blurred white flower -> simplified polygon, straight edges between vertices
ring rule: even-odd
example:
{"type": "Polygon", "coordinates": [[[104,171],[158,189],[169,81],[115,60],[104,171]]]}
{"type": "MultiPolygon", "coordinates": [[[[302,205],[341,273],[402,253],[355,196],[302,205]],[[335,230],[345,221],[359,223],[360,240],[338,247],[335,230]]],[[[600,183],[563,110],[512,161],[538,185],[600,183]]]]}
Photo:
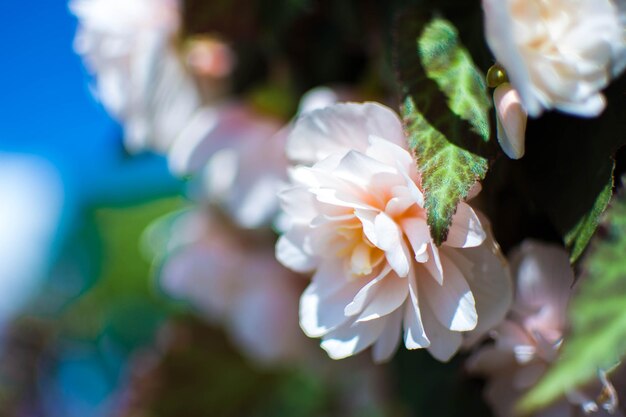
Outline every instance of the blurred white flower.
{"type": "Polygon", "coordinates": [[[55,243],[60,225],[64,200],[64,189],[58,172],[46,161],[37,157],[31,156],[0,153],[0,240],[0,292],[5,298],[0,307],[0,326],[23,308],[46,278],[55,254],[55,243]]]}
{"type": "MultiPolygon", "coordinates": [[[[180,22],[179,0],[71,0],[70,7],[79,20],[79,26],[75,41],[75,50],[82,55],[89,70],[94,73],[96,80],[96,94],[106,107],[124,126],[127,147],[133,152],[149,149],[165,153],[189,125],[202,116],[203,106],[212,99],[203,94],[193,75],[185,66],[185,59],[178,50],[177,39],[180,22]]],[[[225,71],[232,67],[227,63],[219,62],[221,58],[230,60],[230,54],[224,51],[228,48],[216,40],[208,50],[191,47],[189,59],[193,67],[204,66],[213,58],[211,69],[225,71]],[[210,57],[206,56],[212,52],[216,52],[210,57]]]]}
{"type": "Polygon", "coordinates": [[[619,74],[626,64],[626,42],[621,13],[624,4],[623,0],[517,0],[483,0],[487,41],[498,62],[505,68],[512,85],[518,92],[525,109],[533,117],[539,116],[544,110],[554,109],[584,117],[596,116],[604,109],[605,100],[600,91],[607,86],[611,78],[619,74]]]}
{"type": "MultiPolygon", "coordinates": [[[[511,254],[511,267],[517,279],[516,294],[512,309],[507,319],[491,332],[496,344],[487,345],[474,354],[468,361],[469,371],[481,374],[489,378],[485,393],[486,398],[498,417],[511,417],[515,415],[514,406],[524,393],[538,381],[550,364],[557,359],[566,326],[566,311],[575,277],[569,263],[568,253],[559,246],[527,240],[511,254]]],[[[604,387],[608,397],[604,404],[597,404],[587,390],[570,391],[566,398],[535,416],[576,416],[599,410],[602,416],[615,409],[617,399],[607,380],[602,375],[595,387],[597,393],[604,387]]]]}
{"type": "Polygon", "coordinates": [[[242,351],[260,364],[268,364],[300,358],[306,350],[302,344],[307,341],[300,333],[297,322],[298,298],[305,284],[304,280],[278,264],[273,256],[271,235],[240,235],[240,231],[229,227],[223,219],[216,218],[209,210],[191,210],[160,221],[149,229],[145,237],[147,244],[158,250],[162,250],[159,277],[161,288],[170,296],[185,300],[195,307],[206,319],[215,324],[224,326],[233,340],[242,351]]]}
{"type": "Polygon", "coordinates": [[[322,337],[322,346],[332,358],[344,358],[357,353],[372,345],[374,359],[380,362],[390,358],[397,348],[404,326],[404,344],[408,349],[427,348],[436,359],[447,360],[461,347],[464,333],[474,335],[486,331],[503,318],[511,300],[511,284],[507,269],[485,223],[466,202],[459,203],[446,243],[439,248],[432,242],[427,224],[420,179],[415,162],[408,150],[401,122],[392,110],[375,103],[357,104],[351,103],[334,105],[305,114],[297,122],[289,138],[288,157],[313,166],[296,166],[289,171],[293,187],[281,192],[282,207],[289,220],[286,231],[277,242],[276,257],[285,265],[299,272],[316,271],[300,302],[300,325],[309,337],[322,337]]]}

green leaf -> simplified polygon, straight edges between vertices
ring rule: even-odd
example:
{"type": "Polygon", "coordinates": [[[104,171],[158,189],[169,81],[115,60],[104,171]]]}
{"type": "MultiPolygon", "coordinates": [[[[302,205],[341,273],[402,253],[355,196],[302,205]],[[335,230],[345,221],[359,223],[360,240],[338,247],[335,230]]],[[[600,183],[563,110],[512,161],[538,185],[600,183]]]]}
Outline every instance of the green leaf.
{"type": "Polygon", "coordinates": [[[583,272],[580,287],[570,306],[569,313],[572,329],[563,346],[561,358],[532,391],[523,400],[521,407],[528,412],[546,405],[569,390],[586,383],[596,375],[598,369],[607,369],[614,365],[626,352],[626,264],[623,259],[626,252],[626,193],[622,192],[614,198],[612,205],[606,214],[603,230],[594,240],[589,251],[582,264],[583,272]]]}
{"type": "Polygon", "coordinates": [[[476,181],[484,178],[488,169],[488,161],[492,151],[490,144],[490,117],[491,101],[488,96],[483,74],[474,64],[467,50],[461,45],[458,33],[453,24],[440,18],[435,18],[429,21],[418,15],[405,15],[398,20],[395,48],[395,62],[402,93],[402,114],[410,146],[416,157],[425,195],[425,203],[432,237],[438,245],[446,239],[449,227],[459,201],[465,198],[476,181]]]}
{"type": "MultiPolygon", "coordinates": [[[[136,341],[147,340],[146,336],[133,327],[139,322],[119,320],[118,318],[127,316],[129,311],[144,317],[154,314],[154,318],[167,312],[168,306],[154,293],[150,270],[150,263],[141,255],[139,242],[143,231],[154,219],[183,206],[183,200],[179,198],[164,198],[147,203],[125,207],[94,209],[95,225],[102,238],[103,261],[98,281],[91,289],[63,312],[62,320],[67,333],[79,337],[96,337],[107,325],[112,324],[118,334],[124,333],[117,324],[127,325],[131,328],[125,330],[127,334],[136,333],[136,341]]],[[[151,331],[155,329],[148,318],[142,321],[147,326],[144,330],[151,331]]]]}
{"type": "Polygon", "coordinates": [[[602,214],[606,209],[611,199],[613,187],[613,178],[611,174],[609,181],[596,199],[590,211],[583,215],[583,216],[573,228],[566,233],[564,240],[571,253],[569,259],[573,262],[580,257],[592,237],[600,222],[600,218],[602,214]]]}

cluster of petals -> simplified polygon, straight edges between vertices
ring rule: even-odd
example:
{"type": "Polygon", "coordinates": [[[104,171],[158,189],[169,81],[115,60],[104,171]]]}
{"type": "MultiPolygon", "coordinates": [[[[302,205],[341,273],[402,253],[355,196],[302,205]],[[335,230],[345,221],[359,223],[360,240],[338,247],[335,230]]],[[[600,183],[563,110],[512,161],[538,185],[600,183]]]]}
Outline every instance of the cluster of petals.
{"type": "Polygon", "coordinates": [[[397,349],[404,328],[404,344],[408,349],[427,348],[436,359],[447,360],[461,347],[462,343],[494,326],[504,317],[511,300],[510,277],[485,220],[465,202],[459,203],[447,240],[440,248],[435,245],[429,233],[420,179],[414,159],[409,152],[401,121],[391,109],[376,103],[342,103],[309,112],[298,119],[289,137],[287,147],[288,158],[296,164],[290,171],[290,187],[281,192],[281,205],[286,217],[285,229],[276,246],[277,257],[285,266],[300,272],[313,272],[312,281],[300,299],[300,325],[309,337],[322,337],[321,345],[333,359],[343,358],[357,353],[371,346],[374,359],[379,362],[390,358],[397,349]]]}
{"type": "Polygon", "coordinates": [[[486,39],[497,61],[505,68],[512,86],[517,92],[526,111],[533,117],[539,116],[544,110],[555,109],[578,116],[589,117],[598,115],[605,108],[605,100],[600,91],[626,66],[626,40],[624,31],[623,10],[625,3],[621,0],[483,0],[485,20],[486,39]]]}
{"type": "MultiPolygon", "coordinates": [[[[566,310],[575,278],[569,263],[568,253],[560,246],[528,240],[511,253],[511,267],[516,280],[516,292],[513,306],[507,318],[490,333],[496,341],[481,348],[468,360],[468,370],[489,377],[484,396],[498,417],[511,417],[515,415],[514,408],[516,403],[527,390],[536,384],[552,362],[557,360],[567,321],[566,310]]],[[[615,409],[617,401],[614,390],[602,372],[597,383],[589,387],[568,392],[564,399],[538,413],[537,417],[559,416],[570,417],[596,412],[598,416],[619,415],[615,409]],[[601,405],[592,398],[603,392],[606,399],[601,405]]]]}
{"type": "Polygon", "coordinates": [[[143,237],[160,262],[159,275],[160,288],[169,296],[187,302],[210,323],[223,326],[235,344],[251,359],[260,365],[273,364],[300,358],[306,350],[305,340],[298,328],[297,316],[299,296],[305,284],[304,279],[281,266],[274,258],[271,236],[253,234],[248,236],[208,210],[193,209],[172,214],[153,224],[143,237]]]}

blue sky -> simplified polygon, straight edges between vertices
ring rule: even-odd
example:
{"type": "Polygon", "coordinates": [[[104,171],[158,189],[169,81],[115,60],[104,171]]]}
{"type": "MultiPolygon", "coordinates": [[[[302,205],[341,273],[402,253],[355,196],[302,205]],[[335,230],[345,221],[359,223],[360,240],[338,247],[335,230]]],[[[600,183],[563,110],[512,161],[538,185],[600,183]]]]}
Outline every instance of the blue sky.
{"type": "Polygon", "coordinates": [[[68,192],[83,202],[91,204],[125,204],[176,190],[178,185],[168,174],[163,158],[150,155],[126,158],[121,143],[121,130],[92,97],[88,88],[88,77],[79,58],[71,49],[77,20],[68,12],[67,2],[63,0],[0,1],[0,57],[0,80],[4,80],[0,92],[0,151],[28,152],[42,155],[53,162],[61,172],[68,192]]]}

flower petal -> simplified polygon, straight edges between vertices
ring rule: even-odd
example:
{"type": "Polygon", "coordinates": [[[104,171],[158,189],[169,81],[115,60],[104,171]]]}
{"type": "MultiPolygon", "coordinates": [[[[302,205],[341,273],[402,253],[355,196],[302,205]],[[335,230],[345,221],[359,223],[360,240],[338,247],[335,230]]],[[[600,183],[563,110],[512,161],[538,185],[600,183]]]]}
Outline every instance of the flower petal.
{"type": "Polygon", "coordinates": [[[359,314],[378,294],[381,289],[381,282],[389,275],[391,268],[387,265],[385,265],[380,273],[368,283],[361,288],[352,301],[345,307],[344,314],[347,316],[353,316],[359,314]]]}
{"type": "Polygon", "coordinates": [[[308,227],[305,225],[292,225],[291,229],[281,236],[277,241],[275,255],[279,262],[291,269],[298,272],[309,272],[316,266],[317,262],[316,257],[309,254],[305,249],[305,241],[308,235],[308,227]]]}
{"type": "Polygon", "coordinates": [[[386,276],[378,285],[379,289],[357,319],[357,322],[369,321],[383,317],[399,309],[406,300],[409,292],[409,287],[405,279],[403,279],[392,273],[386,276]]]}
{"type": "Polygon", "coordinates": [[[401,226],[410,243],[417,262],[422,263],[427,262],[429,258],[428,253],[428,245],[431,241],[430,232],[425,219],[419,218],[406,218],[401,221],[401,226]]]}
{"type": "Polygon", "coordinates": [[[409,167],[413,167],[415,163],[413,158],[406,148],[406,145],[401,146],[379,136],[373,134],[369,136],[369,142],[370,146],[366,149],[366,154],[371,157],[383,162],[386,164],[393,166],[399,165],[401,171],[405,171],[409,167]]]}
{"type": "Polygon", "coordinates": [[[315,205],[315,200],[313,196],[306,187],[298,186],[282,190],[278,194],[282,210],[294,221],[300,220],[305,221],[310,221],[318,215],[315,205]]]}
{"type": "Polygon", "coordinates": [[[426,262],[421,264],[426,268],[430,274],[435,280],[439,285],[443,284],[443,267],[441,261],[439,249],[431,240],[427,248],[428,252],[428,257],[426,262]]]}
{"type": "MultiPolygon", "coordinates": [[[[451,330],[441,325],[440,321],[436,317],[436,315],[427,303],[423,303],[422,310],[422,318],[425,331],[430,341],[428,349],[432,356],[438,360],[444,362],[449,361],[453,355],[457,352],[462,342],[462,333],[451,330]]],[[[426,281],[432,282],[430,279],[426,281]]]]}
{"type": "Polygon", "coordinates": [[[478,319],[473,295],[467,282],[461,271],[457,267],[450,259],[443,255],[441,256],[444,273],[444,280],[441,285],[432,280],[428,279],[423,279],[419,280],[420,289],[423,297],[427,299],[427,302],[441,324],[447,328],[454,331],[469,331],[476,327],[478,319]]]}
{"type": "Polygon", "coordinates": [[[457,210],[452,219],[452,223],[450,227],[447,239],[444,243],[444,245],[453,247],[462,248],[476,247],[482,244],[486,237],[486,234],[478,217],[472,208],[464,202],[460,202],[457,207],[457,210]]]}
{"type": "Polygon", "coordinates": [[[546,333],[554,331],[563,332],[566,320],[566,311],[571,292],[571,286],[574,281],[574,273],[569,263],[568,254],[562,247],[552,244],[547,244],[526,239],[521,246],[512,252],[510,257],[512,270],[517,277],[517,292],[514,306],[515,310],[528,316],[528,325],[546,333]]]}
{"type": "Polygon", "coordinates": [[[333,174],[342,179],[352,184],[355,184],[366,189],[371,182],[374,175],[378,175],[381,173],[388,173],[393,174],[397,171],[392,167],[360,152],[354,151],[349,151],[341,160],[338,166],[333,170],[333,174]]]}
{"type": "MultiPolygon", "coordinates": [[[[344,308],[354,297],[359,290],[361,284],[350,282],[333,291],[329,291],[321,286],[318,282],[313,281],[306,289],[302,295],[300,301],[300,326],[308,337],[319,337],[324,335],[344,324],[349,319],[344,313],[344,308]]],[[[343,279],[341,276],[337,276],[337,280],[343,279]]]]}
{"type": "Polygon", "coordinates": [[[382,319],[359,323],[347,324],[333,331],[322,339],[321,347],[325,350],[332,359],[342,359],[359,353],[374,343],[381,335],[387,324],[387,317],[382,319]]]}
{"type": "Polygon", "coordinates": [[[389,360],[396,351],[399,345],[401,338],[402,323],[403,313],[402,309],[398,309],[390,314],[384,327],[383,331],[374,345],[372,350],[373,360],[377,363],[381,363],[389,360]]]}
{"type": "Polygon", "coordinates": [[[352,149],[363,152],[368,148],[370,134],[381,137],[405,147],[405,138],[400,119],[394,111],[382,105],[374,103],[357,104],[353,103],[341,103],[312,111],[300,117],[290,135],[287,144],[287,156],[292,160],[307,164],[313,164],[334,153],[345,153],[352,149]]]}
{"type": "Polygon", "coordinates": [[[408,278],[410,299],[407,302],[404,307],[404,315],[403,319],[404,331],[404,342],[407,349],[415,349],[427,347],[430,345],[430,341],[425,332],[423,327],[418,294],[418,287],[413,273],[410,273],[408,278]]]}
{"type": "Polygon", "coordinates": [[[470,267],[462,267],[476,303],[476,310],[479,318],[477,326],[471,331],[466,333],[464,343],[467,346],[472,344],[504,319],[511,306],[513,294],[513,282],[506,261],[502,255],[499,248],[488,228],[488,233],[485,242],[478,247],[461,250],[447,250],[446,255],[457,265],[461,265],[463,261],[459,258],[463,257],[470,267]]]}
{"type": "Polygon", "coordinates": [[[410,266],[410,256],[404,242],[402,233],[398,225],[386,213],[381,213],[376,216],[374,222],[376,237],[376,242],[371,242],[385,252],[386,259],[397,274],[401,277],[407,277],[410,266]]]}

